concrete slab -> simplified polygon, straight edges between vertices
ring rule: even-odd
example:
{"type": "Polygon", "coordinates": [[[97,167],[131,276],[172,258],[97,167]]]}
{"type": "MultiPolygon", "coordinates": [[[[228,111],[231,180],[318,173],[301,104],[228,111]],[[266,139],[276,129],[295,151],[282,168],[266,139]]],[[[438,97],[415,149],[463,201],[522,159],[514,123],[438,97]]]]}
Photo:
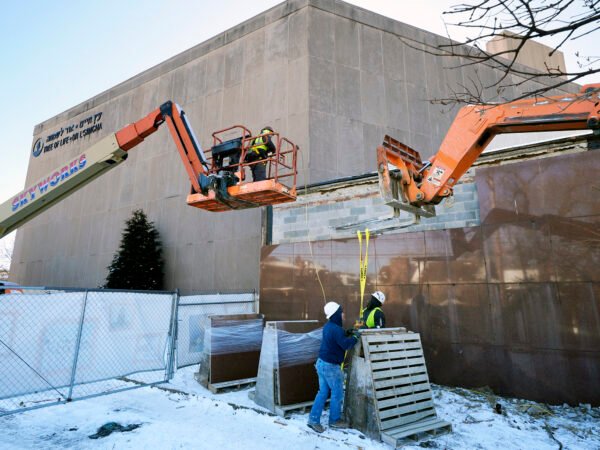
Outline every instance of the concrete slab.
{"type": "Polygon", "coordinates": [[[310,88],[309,92],[310,104],[310,109],[313,110],[328,113],[336,113],[336,87],[335,66],[328,61],[320,58],[311,57],[309,64],[309,82],[310,88]]]}
{"type": "Polygon", "coordinates": [[[338,115],[357,120],[360,120],[362,116],[361,114],[362,108],[360,90],[360,70],[340,65],[336,65],[336,111],[338,115]]]}
{"type": "Polygon", "coordinates": [[[361,70],[381,75],[383,72],[383,62],[382,31],[378,29],[369,26],[361,25],[360,28],[360,66],[361,70]]]}
{"type": "Polygon", "coordinates": [[[359,30],[360,26],[357,22],[341,17],[335,17],[334,21],[335,49],[335,63],[344,65],[355,68],[360,68],[360,51],[359,30]]]}

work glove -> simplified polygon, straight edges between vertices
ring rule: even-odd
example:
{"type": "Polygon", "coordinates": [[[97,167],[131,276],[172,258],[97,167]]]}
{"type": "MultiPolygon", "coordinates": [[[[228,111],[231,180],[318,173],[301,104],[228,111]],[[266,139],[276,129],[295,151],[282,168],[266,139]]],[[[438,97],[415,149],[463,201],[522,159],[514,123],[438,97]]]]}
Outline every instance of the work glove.
{"type": "Polygon", "coordinates": [[[353,335],[355,330],[352,328],[348,329],[346,329],[345,332],[345,336],[348,337],[353,335]]]}

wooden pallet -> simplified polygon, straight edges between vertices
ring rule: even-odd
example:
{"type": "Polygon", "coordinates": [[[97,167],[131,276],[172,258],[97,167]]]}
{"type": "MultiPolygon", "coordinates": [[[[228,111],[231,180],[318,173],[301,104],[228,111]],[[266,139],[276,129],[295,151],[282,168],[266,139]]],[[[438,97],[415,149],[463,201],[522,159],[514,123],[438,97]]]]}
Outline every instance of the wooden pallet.
{"type": "Polygon", "coordinates": [[[451,424],[436,417],[434,418],[420,421],[407,425],[389,433],[382,433],[381,437],[384,442],[396,448],[409,443],[437,436],[443,434],[451,432],[452,428],[451,424]]]}
{"type": "MultiPolygon", "coordinates": [[[[304,402],[295,404],[287,405],[281,405],[275,406],[275,413],[280,416],[285,418],[286,417],[293,413],[298,413],[302,414],[310,412],[314,401],[304,402]]],[[[328,399],[326,404],[330,403],[328,399]]]]}
{"type": "Polygon", "coordinates": [[[256,382],[256,377],[252,377],[254,378],[249,378],[218,383],[212,384],[213,383],[208,383],[207,387],[212,393],[216,394],[225,390],[231,390],[240,389],[250,385],[254,385],[256,382]]]}
{"type": "Polygon", "coordinates": [[[362,335],[364,353],[371,377],[376,413],[382,440],[396,447],[411,439],[420,439],[426,436],[439,434],[451,431],[451,424],[438,418],[434,406],[423,352],[419,334],[414,333],[388,332],[382,330],[378,332],[367,332],[362,335]]]}

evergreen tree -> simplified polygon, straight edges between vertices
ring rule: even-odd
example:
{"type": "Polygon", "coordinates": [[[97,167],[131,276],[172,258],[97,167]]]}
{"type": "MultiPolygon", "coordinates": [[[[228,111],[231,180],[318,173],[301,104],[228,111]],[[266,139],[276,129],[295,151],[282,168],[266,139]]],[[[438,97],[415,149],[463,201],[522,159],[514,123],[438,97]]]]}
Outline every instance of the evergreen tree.
{"type": "Polygon", "coordinates": [[[111,265],[107,267],[108,273],[104,287],[115,289],[150,290],[163,290],[164,268],[164,262],[162,256],[162,249],[158,231],[155,228],[153,222],[148,221],[146,214],[140,209],[133,212],[132,217],[126,222],[126,226],[123,232],[119,249],[113,258],[111,265]]]}

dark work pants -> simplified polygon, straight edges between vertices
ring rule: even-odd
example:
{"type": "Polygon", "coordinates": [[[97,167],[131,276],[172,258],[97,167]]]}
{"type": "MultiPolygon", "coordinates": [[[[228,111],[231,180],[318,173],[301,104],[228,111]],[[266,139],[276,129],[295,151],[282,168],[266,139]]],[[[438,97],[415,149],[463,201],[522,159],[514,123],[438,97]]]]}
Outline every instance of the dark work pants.
{"type": "Polygon", "coordinates": [[[266,178],[266,169],[267,163],[265,162],[260,162],[258,163],[250,166],[251,168],[253,179],[254,182],[259,181],[265,180],[266,178]]]}

